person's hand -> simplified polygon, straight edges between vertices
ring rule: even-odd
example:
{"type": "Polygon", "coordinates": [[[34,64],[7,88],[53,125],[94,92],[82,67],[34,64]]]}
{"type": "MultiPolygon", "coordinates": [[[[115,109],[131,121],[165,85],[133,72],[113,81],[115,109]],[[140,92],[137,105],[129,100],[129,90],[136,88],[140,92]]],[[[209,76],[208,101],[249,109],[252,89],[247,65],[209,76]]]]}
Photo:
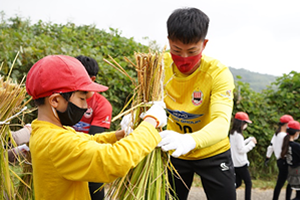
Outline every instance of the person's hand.
{"type": "Polygon", "coordinates": [[[30,124],[26,124],[24,127],[16,131],[12,131],[12,136],[17,145],[25,144],[29,142],[30,136],[32,131],[31,126],[30,124]]]}
{"type": "Polygon", "coordinates": [[[150,117],[156,120],[157,124],[156,123],[156,127],[164,127],[167,123],[167,118],[166,111],[164,110],[166,107],[164,102],[162,101],[155,101],[149,110],[145,112],[145,114],[143,116],[144,121],[147,117],[150,117]]]}
{"type": "Polygon", "coordinates": [[[264,162],[264,164],[267,168],[268,165],[269,159],[267,156],[264,162]]]}
{"type": "Polygon", "coordinates": [[[13,150],[17,155],[21,153],[22,152],[26,152],[30,151],[29,147],[25,144],[24,144],[22,145],[21,145],[13,149],[13,150]]]}
{"type": "Polygon", "coordinates": [[[251,137],[251,141],[252,140],[254,144],[257,144],[257,141],[255,137],[251,137]]]}
{"type": "Polygon", "coordinates": [[[121,127],[121,129],[125,131],[125,135],[127,136],[128,135],[133,131],[132,127],[133,125],[132,121],[132,117],[131,113],[126,115],[122,118],[122,119],[120,123],[121,127]]]}
{"type": "Polygon", "coordinates": [[[192,136],[189,134],[181,134],[174,131],[168,130],[167,130],[159,133],[162,138],[161,142],[158,145],[159,148],[160,146],[162,150],[165,151],[175,150],[171,155],[176,158],[182,155],[186,154],[192,150],[196,147],[196,143],[192,136]]]}
{"type": "Polygon", "coordinates": [[[125,130],[119,130],[121,131],[116,131],[115,133],[117,140],[119,140],[125,137],[126,133],[125,130]]]}

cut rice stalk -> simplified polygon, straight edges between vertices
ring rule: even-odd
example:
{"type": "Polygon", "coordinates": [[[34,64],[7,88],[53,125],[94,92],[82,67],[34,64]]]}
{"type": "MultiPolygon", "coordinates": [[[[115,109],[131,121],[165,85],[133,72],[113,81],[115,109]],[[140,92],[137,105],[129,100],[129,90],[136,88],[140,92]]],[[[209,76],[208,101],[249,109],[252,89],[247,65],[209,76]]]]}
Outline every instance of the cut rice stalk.
{"type": "MultiPolygon", "coordinates": [[[[170,194],[171,187],[168,178],[168,168],[172,168],[168,154],[164,152],[159,148],[155,148],[152,152],[143,159],[136,167],[129,171],[126,176],[118,179],[110,185],[109,189],[106,196],[106,199],[124,199],[133,200],[138,199],[142,200],[163,199],[167,198],[172,199],[176,198],[170,194]]],[[[148,110],[149,106],[148,102],[151,102],[163,100],[163,95],[162,87],[164,70],[163,67],[163,56],[165,48],[161,54],[149,52],[150,53],[135,53],[135,64],[126,58],[124,59],[136,68],[138,84],[134,94],[133,95],[132,101],[126,104],[126,108],[131,102],[131,109],[124,111],[113,119],[119,118],[124,115],[130,113],[134,116],[140,116],[140,114],[148,110]]],[[[136,117],[135,121],[132,121],[134,130],[141,122],[140,118],[136,117]]],[[[114,68],[123,68],[118,65],[114,68]]],[[[124,74],[123,70],[119,70],[124,74]]]]}
{"type": "Polygon", "coordinates": [[[0,184],[0,193],[1,199],[33,199],[33,193],[31,189],[32,185],[32,169],[25,168],[31,165],[29,161],[25,159],[19,159],[21,162],[14,166],[10,166],[8,160],[8,150],[17,146],[11,134],[9,125],[12,119],[16,118],[20,115],[24,116],[24,112],[26,109],[25,105],[31,100],[23,103],[26,95],[26,90],[23,84],[25,77],[23,79],[19,84],[15,83],[10,77],[16,59],[15,59],[7,77],[0,76],[0,141],[1,145],[0,150],[0,169],[1,173],[0,184]],[[19,189],[23,187],[22,192],[19,189]]]}

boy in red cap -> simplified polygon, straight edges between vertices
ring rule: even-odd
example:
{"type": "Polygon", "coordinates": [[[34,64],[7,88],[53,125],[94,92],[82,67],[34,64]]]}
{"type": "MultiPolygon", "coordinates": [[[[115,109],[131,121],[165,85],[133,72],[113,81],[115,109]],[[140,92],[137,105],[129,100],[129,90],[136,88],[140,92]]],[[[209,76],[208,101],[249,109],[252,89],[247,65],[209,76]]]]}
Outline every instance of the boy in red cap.
{"type": "MultiPolygon", "coordinates": [[[[281,190],[285,183],[287,179],[288,169],[285,158],[281,158],[281,153],[283,140],[287,133],[286,134],[287,126],[288,122],[293,121],[293,117],[290,115],[286,114],[282,116],[281,115],[278,125],[279,125],[276,131],[271,140],[270,144],[267,149],[265,164],[266,167],[267,165],[269,160],[273,153],[274,153],[275,157],[276,157],[278,170],[278,175],[276,185],[274,189],[273,196],[273,200],[278,200],[281,190]]],[[[290,185],[288,184],[286,188],[286,199],[289,200],[291,196],[292,191],[290,185]]]]}
{"type": "MultiPolygon", "coordinates": [[[[112,113],[112,107],[109,101],[105,97],[100,94],[96,92],[87,92],[87,100],[88,110],[84,114],[80,121],[72,127],[77,131],[87,133],[91,135],[94,135],[98,133],[101,133],[110,128],[110,125],[112,113]]],[[[92,81],[95,81],[98,73],[99,72],[99,68],[98,64],[96,60],[90,57],[81,55],[74,58],[79,60],[85,68],[90,77],[92,81]]],[[[89,182],[89,187],[91,198],[93,200],[100,200],[104,199],[105,192],[103,187],[100,191],[99,188],[104,184],[100,183],[89,182]]]]}
{"type": "Polygon", "coordinates": [[[30,148],[32,160],[35,199],[90,199],[88,187],[88,182],[110,182],[125,175],[131,168],[135,166],[149,153],[155,148],[161,139],[155,127],[163,127],[166,123],[167,118],[163,107],[159,104],[154,104],[145,114],[144,121],[128,136],[121,140],[124,136],[124,131],[120,131],[97,134],[93,136],[75,131],[71,126],[77,123],[81,118],[87,107],[86,99],[87,91],[101,92],[107,90],[107,87],[93,82],[90,78],[82,64],[75,58],[69,56],[59,55],[51,55],[43,58],[33,65],[27,76],[26,87],[28,94],[32,96],[38,108],[38,118],[32,122],[32,131],[30,139],[30,148]]]}
{"type": "Polygon", "coordinates": [[[240,187],[242,183],[242,179],[244,181],[245,185],[245,200],[250,200],[251,198],[251,194],[252,184],[251,177],[249,172],[248,167],[250,163],[247,157],[247,153],[254,148],[257,142],[255,137],[250,137],[244,140],[243,131],[247,128],[247,124],[252,122],[249,118],[247,113],[243,112],[236,112],[232,127],[230,131],[230,134],[231,154],[234,166],[235,171],[236,183],[236,188],[240,187]]]}
{"type": "Polygon", "coordinates": [[[298,142],[294,142],[299,138],[300,130],[300,123],[297,121],[292,120],[288,122],[287,127],[287,134],[284,138],[282,146],[281,158],[286,160],[287,165],[288,163],[288,173],[287,178],[288,182],[291,187],[291,188],[296,190],[296,197],[292,200],[300,200],[300,178],[299,180],[300,174],[300,145],[298,142]]]}

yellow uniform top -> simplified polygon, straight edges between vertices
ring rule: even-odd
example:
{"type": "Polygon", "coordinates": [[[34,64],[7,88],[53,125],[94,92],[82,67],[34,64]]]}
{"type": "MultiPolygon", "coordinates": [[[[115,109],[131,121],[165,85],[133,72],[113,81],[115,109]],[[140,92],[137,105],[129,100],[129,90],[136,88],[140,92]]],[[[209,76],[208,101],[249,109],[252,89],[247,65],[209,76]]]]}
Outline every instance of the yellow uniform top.
{"type": "Polygon", "coordinates": [[[83,200],[90,199],[88,186],[88,182],[112,182],[117,178],[126,175],[129,170],[136,165],[149,153],[157,146],[161,139],[155,128],[147,122],[142,122],[140,126],[133,131],[133,133],[118,142],[114,132],[93,135],[77,132],[70,127],[61,128],[49,122],[34,120],[32,124],[32,132],[30,140],[30,149],[32,157],[33,174],[35,197],[36,200],[59,200],[57,199],[72,200],[77,199],[83,200]]]}
{"type": "Polygon", "coordinates": [[[187,154],[181,156],[180,159],[195,160],[210,157],[221,153],[227,151],[230,147],[228,136],[233,105],[233,94],[234,84],[233,77],[229,69],[217,60],[204,55],[202,56],[200,66],[193,74],[186,76],[179,71],[173,62],[170,53],[166,53],[164,56],[165,73],[164,84],[165,101],[169,115],[167,129],[175,131],[179,133],[191,133],[196,143],[196,148],[187,154]]]}

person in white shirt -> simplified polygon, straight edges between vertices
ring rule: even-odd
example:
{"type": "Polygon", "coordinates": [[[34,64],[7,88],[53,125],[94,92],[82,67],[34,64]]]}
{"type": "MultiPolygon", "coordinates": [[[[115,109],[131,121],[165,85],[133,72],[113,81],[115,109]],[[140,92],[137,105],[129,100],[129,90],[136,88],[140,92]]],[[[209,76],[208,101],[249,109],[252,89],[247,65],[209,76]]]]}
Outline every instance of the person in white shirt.
{"type": "MultiPolygon", "coordinates": [[[[286,181],[287,180],[288,170],[288,166],[285,158],[281,158],[282,147],[284,138],[287,134],[286,131],[288,122],[293,121],[293,117],[289,115],[285,114],[286,115],[281,116],[278,128],[277,129],[271,140],[270,145],[268,146],[266,155],[265,166],[267,166],[270,158],[274,152],[274,154],[277,160],[278,174],[276,186],[275,186],[273,194],[273,200],[278,200],[280,193],[281,189],[286,181]]],[[[286,199],[289,200],[291,196],[292,190],[289,184],[288,184],[286,188],[286,199]]]]}
{"type": "Polygon", "coordinates": [[[231,154],[235,170],[236,182],[236,188],[240,187],[242,183],[242,179],[244,181],[245,185],[245,200],[250,200],[251,198],[251,193],[252,183],[248,167],[250,163],[247,157],[247,153],[254,148],[257,142],[255,137],[250,137],[246,139],[244,139],[243,132],[247,127],[248,123],[252,123],[249,118],[247,113],[243,112],[236,112],[232,127],[230,131],[231,154]]]}

